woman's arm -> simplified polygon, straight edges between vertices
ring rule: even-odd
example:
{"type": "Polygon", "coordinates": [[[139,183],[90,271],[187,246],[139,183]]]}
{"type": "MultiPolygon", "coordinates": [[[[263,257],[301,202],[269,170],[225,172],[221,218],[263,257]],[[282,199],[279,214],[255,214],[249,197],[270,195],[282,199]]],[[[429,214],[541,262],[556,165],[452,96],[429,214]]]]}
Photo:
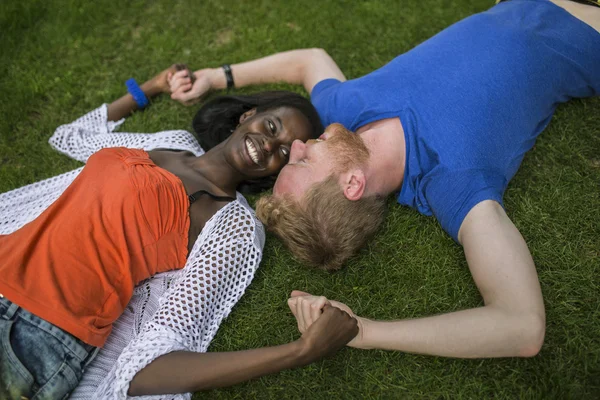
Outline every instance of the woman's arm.
{"type": "MultiPolygon", "coordinates": [[[[104,147],[116,147],[123,146],[149,149],[159,147],[168,148],[175,146],[180,149],[191,151],[198,155],[203,151],[191,134],[184,132],[165,132],[161,134],[137,134],[123,133],[115,134],[111,132],[117,124],[110,122],[107,114],[112,115],[112,120],[117,119],[138,108],[131,95],[125,95],[107,107],[103,106],[89,113],[70,124],[63,125],[57,129],[49,141],[52,147],[65,154],[84,163],[90,155],[104,147]]],[[[34,219],[62,194],[65,189],[77,175],[77,171],[72,171],[67,173],[25,186],[0,195],[0,234],[9,234],[34,219]]],[[[149,97],[168,91],[167,74],[175,71],[173,66],[143,84],[142,87],[149,97]]]]}
{"type": "MultiPolygon", "coordinates": [[[[302,85],[310,95],[315,85],[322,80],[332,78],[342,81],[347,80],[335,62],[324,49],[313,48],[293,50],[274,54],[266,57],[242,63],[230,65],[236,88],[254,85],[283,82],[293,84],[302,85]]],[[[186,104],[190,103],[206,94],[211,90],[224,89],[228,86],[223,69],[219,67],[199,70],[195,72],[196,81],[192,84],[187,72],[183,71],[176,73],[170,81],[172,98],[186,104]]]]}
{"type": "Polygon", "coordinates": [[[228,386],[282,370],[306,365],[338,350],[351,340],[358,332],[356,321],[345,312],[335,307],[326,306],[321,317],[305,332],[299,340],[279,346],[233,352],[215,353],[198,353],[186,351],[177,351],[159,357],[134,376],[129,388],[128,395],[133,396],[190,392],[228,386]]]}
{"type": "MultiPolygon", "coordinates": [[[[166,131],[152,134],[140,133],[113,132],[124,120],[113,121],[127,115],[137,109],[137,105],[131,95],[127,94],[109,105],[104,105],[90,112],[71,123],[59,126],[49,140],[50,145],[58,151],[72,158],[85,163],[89,157],[100,149],[110,147],[122,147],[137,148],[148,150],[159,148],[169,148],[190,151],[199,157],[203,152],[193,135],[185,131],[166,131]]],[[[171,73],[176,72],[173,66],[143,84],[141,87],[150,97],[168,90],[167,79],[171,73]]]]}
{"type": "Polygon", "coordinates": [[[202,234],[192,249],[185,267],[181,270],[159,301],[160,306],[138,335],[129,342],[115,361],[114,366],[96,391],[95,398],[125,399],[128,393],[179,392],[232,384],[271,372],[302,365],[321,357],[352,337],[355,322],[344,314],[333,314],[328,324],[308,335],[294,343],[282,346],[234,353],[204,354],[223,320],[241,297],[251,281],[261,259],[264,234],[264,229],[251,210],[240,200],[227,204],[204,228],[202,234]],[[347,327],[341,330],[329,329],[334,324],[347,327]],[[328,334],[320,334],[326,329],[328,334]]]}
{"type": "MultiPolygon", "coordinates": [[[[169,77],[177,71],[176,66],[174,65],[143,83],[140,87],[148,99],[153,98],[162,93],[169,93],[170,91],[167,79],[169,77]]],[[[108,105],[107,114],[108,121],[117,121],[127,116],[137,110],[138,106],[132,95],[128,93],[108,105]]]]}

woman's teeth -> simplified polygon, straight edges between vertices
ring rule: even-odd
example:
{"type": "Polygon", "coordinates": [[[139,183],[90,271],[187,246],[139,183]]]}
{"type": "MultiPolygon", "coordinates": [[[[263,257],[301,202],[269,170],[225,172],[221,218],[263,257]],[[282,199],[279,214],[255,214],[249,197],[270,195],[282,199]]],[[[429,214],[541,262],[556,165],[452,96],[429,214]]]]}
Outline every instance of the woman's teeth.
{"type": "Polygon", "coordinates": [[[259,163],[258,152],[250,139],[246,139],[246,140],[245,144],[251,159],[254,163],[258,165],[259,163]]]}

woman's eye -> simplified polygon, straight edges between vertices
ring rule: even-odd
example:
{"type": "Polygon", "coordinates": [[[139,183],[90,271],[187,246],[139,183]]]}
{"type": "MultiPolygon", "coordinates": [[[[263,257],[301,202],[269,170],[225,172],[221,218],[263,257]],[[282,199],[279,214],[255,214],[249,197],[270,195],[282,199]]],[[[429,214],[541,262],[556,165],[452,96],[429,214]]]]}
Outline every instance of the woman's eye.
{"type": "Polygon", "coordinates": [[[273,134],[275,133],[275,127],[274,123],[270,120],[268,122],[269,131],[270,130],[272,135],[273,134]]]}
{"type": "Polygon", "coordinates": [[[280,147],[281,153],[282,153],[284,157],[288,157],[289,155],[289,150],[286,148],[282,147],[281,149],[280,147]]]}

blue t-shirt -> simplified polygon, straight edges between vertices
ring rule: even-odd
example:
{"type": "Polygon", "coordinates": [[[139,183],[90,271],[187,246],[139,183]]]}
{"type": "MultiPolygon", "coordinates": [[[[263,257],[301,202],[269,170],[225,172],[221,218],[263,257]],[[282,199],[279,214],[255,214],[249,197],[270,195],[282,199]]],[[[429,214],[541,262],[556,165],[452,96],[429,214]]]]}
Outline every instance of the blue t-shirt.
{"type": "Polygon", "coordinates": [[[386,118],[399,117],[405,133],[406,145],[406,163],[402,188],[397,198],[399,203],[412,207],[426,215],[434,214],[445,230],[458,242],[458,231],[467,213],[479,202],[490,199],[500,203],[508,183],[516,172],[526,152],[531,149],[537,136],[548,124],[558,104],[575,97],[587,97],[600,94],[600,34],[559,7],[545,0],[514,0],[500,3],[487,11],[470,17],[455,24],[379,69],[363,77],[343,82],[333,79],[322,80],[314,88],[311,96],[325,126],[337,121],[353,131],[366,124],[386,118]]]}

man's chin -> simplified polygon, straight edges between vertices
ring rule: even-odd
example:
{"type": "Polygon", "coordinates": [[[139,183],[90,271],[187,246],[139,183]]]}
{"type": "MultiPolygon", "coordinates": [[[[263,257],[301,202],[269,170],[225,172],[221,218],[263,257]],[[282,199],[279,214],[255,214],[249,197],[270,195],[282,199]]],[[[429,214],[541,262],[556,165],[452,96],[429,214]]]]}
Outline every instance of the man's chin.
{"type": "Polygon", "coordinates": [[[288,185],[277,185],[277,181],[273,189],[273,196],[277,198],[281,198],[285,197],[285,198],[298,201],[301,195],[296,188],[288,185]]]}
{"type": "Polygon", "coordinates": [[[282,192],[281,185],[278,185],[278,181],[276,181],[273,187],[273,195],[276,197],[280,197],[282,192]]]}

